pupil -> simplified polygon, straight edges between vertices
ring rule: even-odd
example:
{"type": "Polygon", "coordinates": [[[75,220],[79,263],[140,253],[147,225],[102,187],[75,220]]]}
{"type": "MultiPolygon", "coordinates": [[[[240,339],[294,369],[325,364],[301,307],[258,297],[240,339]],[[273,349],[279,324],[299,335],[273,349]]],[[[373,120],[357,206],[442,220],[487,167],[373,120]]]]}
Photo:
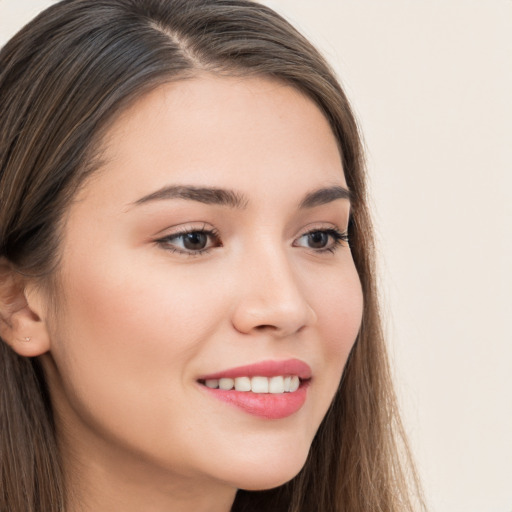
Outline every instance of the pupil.
{"type": "Polygon", "coordinates": [[[315,248],[322,248],[326,246],[328,242],[328,236],[326,233],[322,232],[313,232],[315,233],[311,233],[307,236],[309,237],[310,247],[315,248]]]}
{"type": "Polygon", "coordinates": [[[189,233],[184,236],[184,245],[186,249],[193,250],[199,250],[204,249],[207,243],[207,236],[203,233],[197,232],[189,233]]]}

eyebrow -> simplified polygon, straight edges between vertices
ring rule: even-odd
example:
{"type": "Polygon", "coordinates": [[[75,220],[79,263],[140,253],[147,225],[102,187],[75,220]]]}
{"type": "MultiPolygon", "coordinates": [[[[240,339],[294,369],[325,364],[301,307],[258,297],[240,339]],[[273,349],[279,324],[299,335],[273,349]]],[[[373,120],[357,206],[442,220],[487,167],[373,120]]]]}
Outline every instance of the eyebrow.
{"type": "MultiPolygon", "coordinates": [[[[243,194],[232,190],[212,187],[184,186],[166,186],[137,200],[134,204],[139,205],[154,201],[174,199],[182,199],[195,201],[207,204],[219,205],[239,209],[245,209],[249,201],[243,194]]],[[[319,189],[309,193],[305,196],[299,204],[299,209],[308,209],[323,205],[334,201],[340,199],[350,200],[351,194],[347,188],[340,186],[332,186],[319,189]]]]}
{"type": "Polygon", "coordinates": [[[166,186],[136,201],[135,204],[138,205],[157,200],[182,199],[195,201],[208,204],[227,206],[233,208],[242,209],[246,207],[247,203],[247,199],[241,194],[231,190],[217,188],[188,186],[166,186]]]}
{"type": "Polygon", "coordinates": [[[307,194],[301,202],[299,206],[300,209],[312,208],[332,202],[339,199],[344,199],[350,201],[351,197],[351,193],[347,188],[340,186],[333,186],[320,189],[307,194]]]}

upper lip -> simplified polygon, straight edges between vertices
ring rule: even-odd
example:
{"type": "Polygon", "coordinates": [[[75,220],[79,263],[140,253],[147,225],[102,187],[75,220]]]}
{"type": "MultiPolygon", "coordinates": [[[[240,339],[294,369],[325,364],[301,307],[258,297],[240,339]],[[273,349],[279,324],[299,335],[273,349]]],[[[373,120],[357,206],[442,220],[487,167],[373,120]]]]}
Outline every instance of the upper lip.
{"type": "Polygon", "coordinates": [[[209,380],[225,378],[234,378],[246,376],[251,377],[259,376],[263,377],[286,376],[297,376],[303,380],[311,378],[312,372],[311,367],[306,363],[298,359],[289,359],[285,360],[267,360],[248,365],[241,366],[224,370],[203,376],[198,380],[209,380]]]}

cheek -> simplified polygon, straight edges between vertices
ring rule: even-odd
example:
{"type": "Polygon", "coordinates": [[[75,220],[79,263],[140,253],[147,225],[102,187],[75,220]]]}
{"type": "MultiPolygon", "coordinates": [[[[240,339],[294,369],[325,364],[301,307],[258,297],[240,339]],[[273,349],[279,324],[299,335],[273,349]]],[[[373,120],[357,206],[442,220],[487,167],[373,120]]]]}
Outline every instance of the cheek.
{"type": "Polygon", "coordinates": [[[200,339],[208,321],[203,314],[198,314],[198,307],[208,303],[208,296],[203,294],[201,305],[197,300],[198,292],[191,286],[184,286],[172,279],[165,279],[166,273],[133,265],[123,270],[120,263],[114,268],[103,267],[97,268],[90,267],[84,272],[72,272],[73,278],[67,284],[65,302],[63,306],[66,343],[62,350],[70,349],[83,351],[84,358],[87,353],[101,352],[103,358],[118,366],[123,362],[143,367],[149,360],[153,364],[164,358],[167,363],[177,367],[181,358],[189,356],[195,345],[200,339]]]}
{"type": "Polygon", "coordinates": [[[194,424],[193,417],[188,417],[187,406],[196,398],[190,384],[191,364],[204,347],[221,318],[213,287],[204,287],[203,282],[196,283],[183,275],[182,279],[157,265],[150,266],[133,261],[125,262],[113,257],[111,264],[104,259],[100,269],[83,261],[66,272],[74,279],[65,279],[65,296],[62,301],[58,323],[52,337],[53,342],[52,353],[59,375],[57,389],[57,409],[66,425],[70,423],[82,433],[84,427],[113,442],[122,442],[126,446],[139,447],[158,458],[164,451],[173,460],[187,460],[187,454],[174,445],[166,446],[175,438],[186,439],[186,433],[194,424]],[[184,411],[176,422],[175,410],[184,411]]]}
{"type": "Polygon", "coordinates": [[[346,362],[357,337],[361,323],[363,307],[363,294],[358,274],[352,262],[345,264],[341,272],[339,267],[321,282],[310,282],[308,288],[312,303],[317,314],[318,339],[316,345],[311,347],[310,360],[319,360],[319,367],[323,368],[322,373],[322,378],[317,380],[316,397],[314,405],[315,412],[311,415],[317,420],[313,427],[315,431],[326,412],[338,388],[346,362]]]}
{"type": "Polygon", "coordinates": [[[323,335],[325,360],[329,362],[330,374],[336,390],[341,378],[343,370],[360,328],[363,308],[363,297],[361,285],[355,268],[351,268],[336,280],[332,280],[324,289],[324,293],[319,297],[320,305],[318,309],[321,312],[319,316],[319,325],[323,335]]]}
{"type": "Polygon", "coordinates": [[[135,391],[138,395],[143,388],[137,385],[137,381],[143,386],[155,383],[155,367],[177,365],[183,356],[183,348],[176,343],[180,336],[172,338],[174,329],[170,307],[178,308],[177,300],[171,305],[164,303],[163,284],[151,282],[151,274],[118,258],[102,259],[102,266],[93,265],[94,255],[87,259],[70,259],[74,264],[64,268],[62,287],[64,291],[59,310],[58,324],[52,338],[52,354],[71,396],[79,394],[83,400],[92,407],[121,407],[117,398],[135,391]]]}
{"type": "Polygon", "coordinates": [[[363,298],[361,285],[354,263],[346,266],[342,272],[338,271],[323,282],[321,287],[317,286],[316,291],[311,292],[318,318],[318,325],[323,337],[325,350],[334,354],[347,356],[351,349],[358,333],[361,323],[363,307],[363,298]]]}
{"type": "Polygon", "coordinates": [[[186,267],[173,268],[165,259],[151,260],[135,252],[128,258],[126,252],[112,250],[109,258],[90,253],[85,257],[70,257],[63,273],[63,288],[65,292],[52,352],[61,371],[69,373],[69,381],[82,390],[85,397],[91,395],[93,388],[115,401],[115,391],[128,393],[135,391],[138,397],[145,388],[168,398],[170,388],[181,384],[190,378],[190,364],[202,351],[221,323],[226,322],[226,304],[219,300],[219,290],[222,273],[193,270],[186,267]],[[101,265],[94,265],[94,261],[102,261],[101,265]]]}

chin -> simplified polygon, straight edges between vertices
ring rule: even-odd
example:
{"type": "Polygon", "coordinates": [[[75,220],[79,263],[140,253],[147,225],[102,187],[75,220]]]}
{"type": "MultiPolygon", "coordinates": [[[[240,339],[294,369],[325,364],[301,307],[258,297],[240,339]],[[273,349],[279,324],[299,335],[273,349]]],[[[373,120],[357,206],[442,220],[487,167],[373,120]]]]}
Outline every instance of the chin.
{"type": "Polygon", "coordinates": [[[236,471],[236,480],[234,483],[237,488],[249,491],[257,491],[270,489],[281,486],[295,477],[303,467],[307,459],[308,451],[304,453],[294,453],[287,456],[283,456],[278,460],[274,457],[270,457],[265,461],[259,461],[252,463],[246,462],[243,469],[236,471]]]}

